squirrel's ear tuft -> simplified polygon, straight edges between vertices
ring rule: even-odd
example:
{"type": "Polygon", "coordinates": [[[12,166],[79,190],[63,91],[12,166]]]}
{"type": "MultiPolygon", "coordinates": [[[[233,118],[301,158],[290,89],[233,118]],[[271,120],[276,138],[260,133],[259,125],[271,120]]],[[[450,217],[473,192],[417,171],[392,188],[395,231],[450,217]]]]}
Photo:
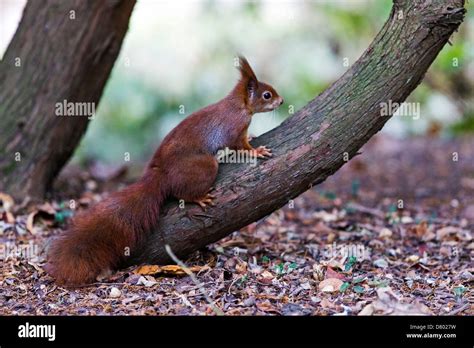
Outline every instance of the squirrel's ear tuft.
{"type": "Polygon", "coordinates": [[[257,82],[258,81],[256,76],[246,58],[242,56],[239,56],[239,65],[238,67],[241,74],[244,79],[244,77],[246,78],[253,79],[257,82]]]}
{"type": "Polygon", "coordinates": [[[256,91],[258,87],[258,81],[256,76],[246,58],[242,56],[239,56],[239,65],[238,67],[241,74],[241,80],[246,86],[247,92],[250,98],[251,97],[252,97],[256,91]]]}

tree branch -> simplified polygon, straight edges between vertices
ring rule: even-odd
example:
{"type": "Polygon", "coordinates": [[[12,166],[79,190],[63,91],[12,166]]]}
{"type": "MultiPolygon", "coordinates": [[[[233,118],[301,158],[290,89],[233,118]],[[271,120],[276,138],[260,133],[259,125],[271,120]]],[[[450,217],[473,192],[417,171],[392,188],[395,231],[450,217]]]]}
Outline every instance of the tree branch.
{"type": "Polygon", "coordinates": [[[164,248],[165,242],[181,257],[220,239],[234,231],[269,214],[314,185],[323,181],[344,164],[345,152],[351,158],[373,135],[379,131],[390,117],[381,115],[381,103],[402,103],[421,81],[428,68],[447,41],[463,20],[464,12],[464,0],[429,1],[417,0],[395,0],[390,16],[372,43],[361,57],[339,80],[278,127],[254,140],[253,145],[268,145],[273,151],[274,157],[260,162],[254,167],[244,164],[233,164],[221,165],[215,188],[217,206],[209,209],[196,220],[189,217],[201,211],[192,204],[180,210],[175,202],[168,203],[159,219],[159,226],[139,252],[131,258],[129,262],[163,263],[171,261],[164,248]]]}

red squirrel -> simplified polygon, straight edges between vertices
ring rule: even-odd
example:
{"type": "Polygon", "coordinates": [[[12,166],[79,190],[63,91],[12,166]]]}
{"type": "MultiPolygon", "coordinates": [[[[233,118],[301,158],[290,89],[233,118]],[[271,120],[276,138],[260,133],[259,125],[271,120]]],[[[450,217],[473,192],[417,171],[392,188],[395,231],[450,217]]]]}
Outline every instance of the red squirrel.
{"type": "Polygon", "coordinates": [[[120,191],[115,193],[73,218],[69,230],[52,242],[46,269],[61,285],[78,286],[93,282],[102,272],[117,268],[125,259],[126,251],[138,247],[156,226],[161,206],[168,197],[173,197],[198,204],[204,208],[208,205],[213,205],[214,197],[209,192],[216,178],[218,167],[216,156],[217,151],[226,148],[250,151],[252,155],[261,158],[272,155],[270,149],[264,146],[254,148],[249,144],[247,131],[254,113],[271,111],[283,104],[283,98],[269,85],[258,80],[245,57],[239,57],[240,80],[228,95],[218,102],[193,113],[185,119],[166,136],[153,156],[140,180],[120,191]]]}

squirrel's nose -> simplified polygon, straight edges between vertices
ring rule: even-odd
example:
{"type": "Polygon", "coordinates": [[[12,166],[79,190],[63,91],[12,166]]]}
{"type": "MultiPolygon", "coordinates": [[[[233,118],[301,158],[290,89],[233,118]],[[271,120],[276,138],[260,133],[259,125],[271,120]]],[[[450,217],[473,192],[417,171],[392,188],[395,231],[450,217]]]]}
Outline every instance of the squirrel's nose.
{"type": "Polygon", "coordinates": [[[282,98],[280,98],[280,104],[278,105],[282,105],[284,103],[284,99],[282,98]]]}

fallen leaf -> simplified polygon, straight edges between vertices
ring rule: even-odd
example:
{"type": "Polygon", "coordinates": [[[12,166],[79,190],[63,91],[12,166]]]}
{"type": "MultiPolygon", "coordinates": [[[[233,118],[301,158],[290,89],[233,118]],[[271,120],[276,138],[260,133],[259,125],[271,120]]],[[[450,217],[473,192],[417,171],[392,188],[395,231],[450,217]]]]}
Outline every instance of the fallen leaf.
{"type": "Polygon", "coordinates": [[[428,231],[428,225],[427,221],[423,220],[415,227],[415,232],[418,238],[423,238],[428,231]]]}
{"type": "Polygon", "coordinates": [[[109,297],[112,298],[117,298],[121,296],[121,292],[118,288],[114,287],[112,287],[109,293],[109,297]]]}
{"type": "Polygon", "coordinates": [[[136,285],[143,285],[146,287],[150,287],[158,283],[153,277],[149,276],[146,277],[142,276],[138,279],[136,285]]]}
{"type": "Polygon", "coordinates": [[[133,295],[133,296],[126,298],[122,300],[122,304],[126,305],[135,301],[141,298],[139,295],[133,295]]]}
{"type": "Polygon", "coordinates": [[[345,280],[346,278],[344,275],[339,273],[335,271],[330,267],[327,267],[327,270],[325,275],[325,279],[334,278],[340,279],[341,280],[345,280]]]}
{"type": "Polygon", "coordinates": [[[266,270],[260,274],[258,280],[265,284],[270,284],[272,281],[274,277],[272,273],[266,270]]]}
{"type": "Polygon", "coordinates": [[[332,292],[339,291],[339,290],[343,284],[343,280],[336,278],[328,278],[319,283],[319,287],[320,291],[325,292],[332,292]]]}
{"type": "Polygon", "coordinates": [[[375,266],[383,269],[387,268],[389,266],[387,261],[385,259],[382,258],[375,260],[373,263],[375,266]]]}
{"type": "Polygon", "coordinates": [[[426,242],[434,240],[436,237],[435,233],[432,232],[432,231],[428,231],[422,236],[422,240],[426,242]]]}
{"type": "Polygon", "coordinates": [[[373,315],[373,314],[375,310],[373,304],[367,304],[358,314],[358,316],[368,316],[373,315]]]}
{"type": "Polygon", "coordinates": [[[279,314],[281,313],[267,300],[268,301],[261,302],[257,302],[256,307],[260,310],[264,312],[271,312],[279,314]]]}
{"type": "Polygon", "coordinates": [[[143,265],[134,270],[133,273],[138,274],[145,275],[156,274],[160,272],[161,268],[160,266],[156,265],[143,265]]]}
{"type": "Polygon", "coordinates": [[[10,224],[14,224],[15,223],[15,219],[14,215],[10,212],[9,211],[5,211],[5,216],[4,221],[5,221],[10,224]]]}
{"type": "Polygon", "coordinates": [[[329,244],[333,243],[334,239],[335,241],[336,235],[336,234],[332,232],[328,234],[327,239],[327,243],[329,244]]]}
{"type": "Polygon", "coordinates": [[[56,210],[50,203],[46,202],[46,203],[39,205],[36,207],[38,211],[40,211],[50,215],[54,217],[55,213],[56,215],[56,210]]]}
{"type": "Polygon", "coordinates": [[[418,262],[420,258],[418,255],[410,255],[410,256],[405,259],[405,260],[409,262],[414,263],[418,262]]]}
{"type": "Polygon", "coordinates": [[[242,274],[248,273],[247,272],[247,263],[245,262],[241,262],[236,265],[236,269],[237,273],[242,274]]]}
{"type": "MultiPolygon", "coordinates": [[[[167,265],[163,266],[155,265],[144,265],[139,267],[133,271],[136,274],[145,275],[149,275],[162,274],[169,275],[182,276],[187,274],[185,270],[181,266],[175,265],[167,265]]],[[[188,267],[188,271],[189,270],[194,273],[209,269],[209,266],[205,265],[203,266],[194,266],[188,267]]]]}
{"type": "MultiPolygon", "coordinates": [[[[49,203],[44,203],[44,204],[37,206],[35,210],[30,213],[27,218],[26,225],[27,230],[33,235],[37,232],[34,226],[35,221],[37,218],[41,218],[43,222],[47,225],[52,226],[55,222],[55,218],[58,213],[49,203]]],[[[67,213],[63,212],[64,215],[70,215],[67,213]]]]}
{"type": "Polygon", "coordinates": [[[378,299],[364,308],[359,315],[370,315],[374,313],[385,315],[432,315],[431,310],[426,306],[417,300],[410,303],[403,303],[396,294],[395,295],[390,287],[378,288],[377,293],[378,299]]]}
{"type": "Polygon", "coordinates": [[[26,228],[31,234],[35,235],[36,233],[34,226],[34,219],[36,215],[39,212],[36,210],[34,211],[28,215],[26,223],[26,228]]]}
{"type": "Polygon", "coordinates": [[[2,203],[3,208],[6,212],[10,212],[15,203],[14,204],[14,199],[9,195],[5,193],[0,192],[0,200],[2,203]]]}
{"type": "Polygon", "coordinates": [[[314,265],[313,263],[313,278],[316,280],[320,281],[324,279],[323,265],[315,263],[314,265]]]}
{"type": "Polygon", "coordinates": [[[382,228],[382,229],[379,233],[379,238],[390,238],[392,235],[393,234],[391,230],[387,228],[382,228]]]}
{"type": "Polygon", "coordinates": [[[442,240],[446,239],[449,235],[454,234],[455,234],[461,231],[461,229],[456,227],[450,226],[448,226],[437,230],[436,233],[436,239],[438,240],[442,240]]]}
{"type": "Polygon", "coordinates": [[[329,213],[323,210],[313,213],[313,217],[319,219],[320,219],[325,222],[329,222],[336,221],[338,218],[336,214],[329,213]]]}
{"type": "Polygon", "coordinates": [[[332,259],[328,261],[321,261],[321,264],[324,265],[329,266],[334,269],[337,268],[344,271],[345,269],[345,267],[343,263],[335,259],[332,259]]]}
{"type": "Polygon", "coordinates": [[[327,308],[335,308],[335,307],[334,303],[329,300],[326,298],[324,298],[320,303],[321,307],[326,309],[327,308]]]}

